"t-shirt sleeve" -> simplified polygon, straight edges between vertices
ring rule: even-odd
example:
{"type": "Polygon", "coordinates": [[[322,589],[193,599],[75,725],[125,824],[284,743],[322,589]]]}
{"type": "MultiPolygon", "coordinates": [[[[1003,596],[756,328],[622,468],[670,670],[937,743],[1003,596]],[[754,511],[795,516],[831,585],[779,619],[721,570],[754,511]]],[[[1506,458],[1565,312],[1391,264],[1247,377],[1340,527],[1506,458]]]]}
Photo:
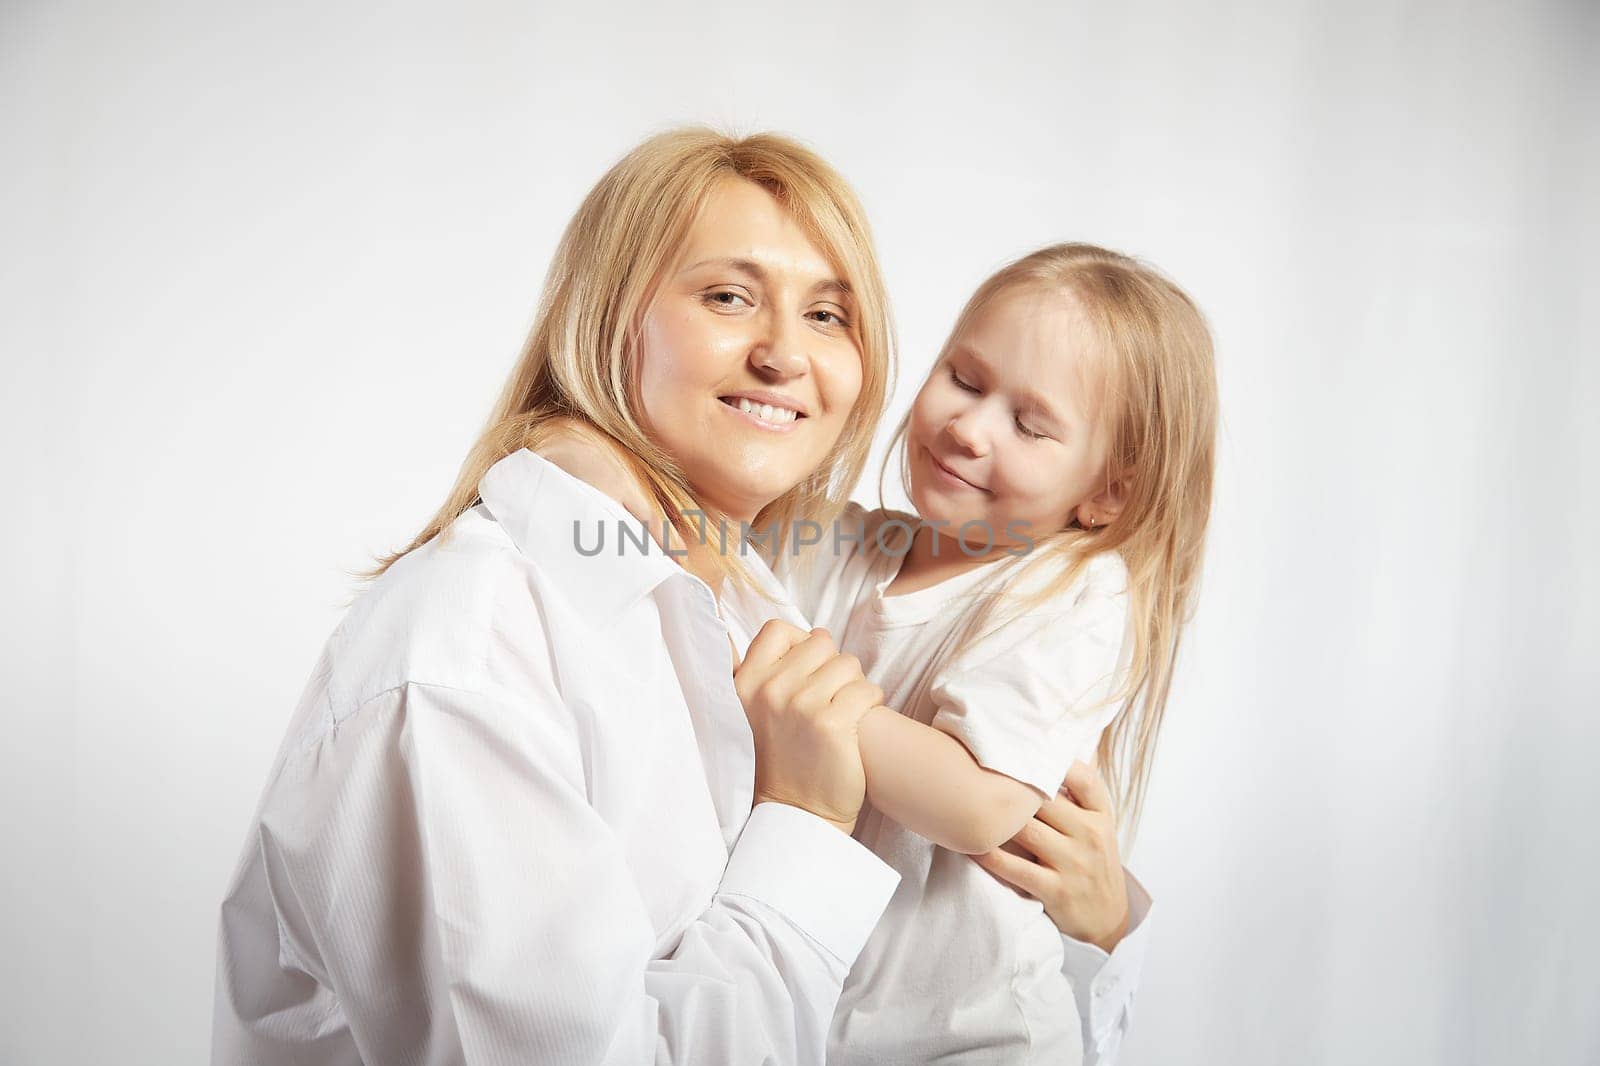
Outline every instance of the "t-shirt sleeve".
{"type": "Polygon", "coordinates": [[[1119,562],[1100,566],[1084,583],[1062,595],[1062,607],[1052,604],[1010,622],[967,649],[936,677],[929,691],[937,708],[931,724],[960,740],[982,766],[1034,787],[1046,800],[1055,794],[1074,759],[1092,759],[1100,735],[1119,709],[1113,698],[1126,671],[1127,597],[1119,562]]]}

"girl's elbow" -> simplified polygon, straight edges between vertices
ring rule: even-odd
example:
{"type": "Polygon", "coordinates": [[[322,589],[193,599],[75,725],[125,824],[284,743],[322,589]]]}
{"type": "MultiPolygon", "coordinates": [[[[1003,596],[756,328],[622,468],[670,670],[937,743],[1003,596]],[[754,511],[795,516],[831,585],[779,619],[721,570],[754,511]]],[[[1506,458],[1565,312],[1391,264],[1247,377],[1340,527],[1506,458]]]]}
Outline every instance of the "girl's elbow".
{"type": "Polygon", "coordinates": [[[999,795],[955,834],[957,839],[946,846],[961,853],[977,855],[992,851],[1013,838],[1036,812],[1040,804],[1031,792],[1021,799],[1014,795],[999,795]]]}

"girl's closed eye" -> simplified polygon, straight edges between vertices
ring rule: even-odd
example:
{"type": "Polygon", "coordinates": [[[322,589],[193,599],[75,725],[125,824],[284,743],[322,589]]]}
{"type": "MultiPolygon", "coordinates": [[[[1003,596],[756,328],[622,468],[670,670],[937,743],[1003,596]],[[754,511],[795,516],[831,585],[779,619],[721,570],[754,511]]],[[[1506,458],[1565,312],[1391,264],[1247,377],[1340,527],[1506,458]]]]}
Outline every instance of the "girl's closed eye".
{"type": "Polygon", "coordinates": [[[951,380],[956,386],[964,391],[971,393],[976,393],[980,391],[977,387],[963,380],[953,365],[949,369],[951,380]]]}
{"type": "Polygon", "coordinates": [[[1036,440],[1045,439],[1047,434],[1033,430],[1026,425],[1020,416],[1014,419],[1015,426],[1019,434],[1030,440],[1036,440]]]}

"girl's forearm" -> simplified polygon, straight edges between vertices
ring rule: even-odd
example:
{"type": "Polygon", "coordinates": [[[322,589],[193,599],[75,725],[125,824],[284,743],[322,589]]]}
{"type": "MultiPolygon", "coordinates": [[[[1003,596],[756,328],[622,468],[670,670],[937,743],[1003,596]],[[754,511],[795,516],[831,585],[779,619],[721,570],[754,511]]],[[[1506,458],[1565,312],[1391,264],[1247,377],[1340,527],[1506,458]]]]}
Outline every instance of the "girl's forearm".
{"type": "Polygon", "coordinates": [[[868,795],[874,807],[912,831],[947,849],[970,854],[983,854],[1014,836],[1043,803],[1032,787],[980,766],[962,743],[949,735],[880,706],[867,713],[860,722],[859,739],[868,795]]]}

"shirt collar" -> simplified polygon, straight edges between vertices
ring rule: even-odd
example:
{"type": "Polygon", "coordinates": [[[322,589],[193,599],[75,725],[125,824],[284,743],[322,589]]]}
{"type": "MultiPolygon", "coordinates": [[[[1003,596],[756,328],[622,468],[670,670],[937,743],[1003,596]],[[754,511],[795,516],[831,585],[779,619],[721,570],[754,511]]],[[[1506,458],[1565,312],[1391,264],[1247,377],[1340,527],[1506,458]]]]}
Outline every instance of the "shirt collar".
{"type": "MultiPolygon", "coordinates": [[[[524,555],[545,564],[546,572],[571,602],[582,604],[609,618],[618,615],[670,578],[681,577],[704,588],[704,584],[667,555],[652,538],[640,550],[641,524],[614,499],[524,447],[496,462],[479,482],[479,497],[524,555]],[[629,540],[620,540],[623,526],[629,531],[629,540]],[[603,530],[603,547],[595,551],[603,530]]],[[[746,643],[767,619],[776,617],[806,629],[806,618],[794,607],[787,590],[761,558],[753,552],[740,559],[760,593],[752,592],[730,581],[724,583],[723,601],[748,631],[740,643],[746,643]]]]}
{"type": "Polygon", "coordinates": [[[672,576],[687,573],[651,539],[643,551],[637,545],[641,525],[618,502],[525,447],[502,458],[485,473],[477,488],[482,501],[524,555],[541,563],[552,582],[571,600],[608,617],[615,617],[672,576]],[[629,540],[621,540],[622,527],[629,529],[629,540]],[[603,535],[603,547],[595,551],[603,535]]]}

